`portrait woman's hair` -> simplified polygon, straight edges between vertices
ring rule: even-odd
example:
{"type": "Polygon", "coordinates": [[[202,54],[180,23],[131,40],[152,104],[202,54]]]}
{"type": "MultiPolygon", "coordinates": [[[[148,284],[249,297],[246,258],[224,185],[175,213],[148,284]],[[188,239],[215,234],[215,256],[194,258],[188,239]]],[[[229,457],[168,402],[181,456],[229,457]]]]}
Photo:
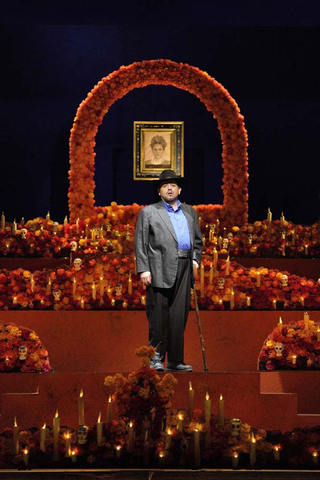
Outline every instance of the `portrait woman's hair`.
{"type": "Polygon", "coordinates": [[[163,136],[159,135],[155,135],[157,136],[152,137],[150,144],[150,146],[153,150],[155,144],[161,144],[163,148],[164,151],[165,147],[166,149],[167,143],[163,136]]]}

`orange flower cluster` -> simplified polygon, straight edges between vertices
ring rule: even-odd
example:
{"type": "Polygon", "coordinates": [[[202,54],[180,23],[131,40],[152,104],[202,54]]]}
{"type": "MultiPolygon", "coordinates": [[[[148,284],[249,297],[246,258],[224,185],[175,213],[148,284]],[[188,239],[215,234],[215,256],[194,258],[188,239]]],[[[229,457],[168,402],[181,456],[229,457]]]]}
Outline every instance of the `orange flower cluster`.
{"type": "Polygon", "coordinates": [[[71,221],[75,222],[77,218],[83,219],[92,216],[95,211],[94,201],[95,137],[104,116],[115,101],[121,98],[135,88],[140,88],[150,85],[171,85],[184,90],[198,97],[217,121],[221,136],[223,148],[222,156],[224,172],[223,181],[224,202],[221,211],[221,219],[228,224],[245,224],[247,220],[248,205],[247,134],[244,124],[244,118],[240,113],[238,105],[223,86],[205,72],[196,67],[163,59],[137,62],[127,66],[123,66],[98,82],[78,108],[71,131],[70,140],[70,169],[69,173],[70,185],[68,196],[71,221]]]}

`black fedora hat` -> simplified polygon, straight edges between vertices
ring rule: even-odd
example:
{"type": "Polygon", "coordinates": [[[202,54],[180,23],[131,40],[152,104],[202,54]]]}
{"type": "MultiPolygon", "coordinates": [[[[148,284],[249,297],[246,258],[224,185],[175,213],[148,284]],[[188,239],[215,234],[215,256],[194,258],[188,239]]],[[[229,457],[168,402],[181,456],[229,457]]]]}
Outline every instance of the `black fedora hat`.
{"type": "Polygon", "coordinates": [[[170,169],[167,169],[161,172],[159,179],[155,180],[155,187],[160,188],[163,183],[169,182],[175,183],[180,187],[184,184],[185,180],[185,178],[178,175],[174,171],[170,169]]]}

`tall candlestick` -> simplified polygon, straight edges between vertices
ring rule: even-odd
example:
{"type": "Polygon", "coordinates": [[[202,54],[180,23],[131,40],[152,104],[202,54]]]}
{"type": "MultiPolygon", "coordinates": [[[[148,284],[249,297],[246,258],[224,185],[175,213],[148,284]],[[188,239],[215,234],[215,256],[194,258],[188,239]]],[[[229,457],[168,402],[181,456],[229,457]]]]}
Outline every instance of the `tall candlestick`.
{"type": "Polygon", "coordinates": [[[96,300],[96,286],[94,282],[93,281],[92,288],[92,296],[93,300],[96,300]]]}
{"type": "Polygon", "coordinates": [[[320,325],[318,325],[317,332],[317,340],[320,341],[320,325]]]}
{"type": "Polygon", "coordinates": [[[194,407],[194,390],[192,386],[192,382],[190,380],[189,382],[188,400],[188,411],[190,418],[192,418],[194,407]]]}
{"type": "Polygon", "coordinates": [[[47,285],[47,294],[50,295],[51,293],[51,287],[52,289],[51,285],[51,281],[50,277],[49,277],[47,285]]]}
{"type": "Polygon", "coordinates": [[[46,424],[45,422],[42,428],[41,427],[40,440],[40,450],[43,452],[45,452],[46,434],[47,433],[46,428],[46,424]]]}
{"type": "Polygon", "coordinates": [[[211,402],[209,394],[209,392],[206,393],[205,404],[205,422],[208,426],[210,425],[211,415],[211,402]]]}
{"type": "Polygon", "coordinates": [[[309,251],[308,253],[308,245],[305,245],[304,247],[304,251],[305,255],[308,255],[309,251]]]}
{"type": "Polygon", "coordinates": [[[84,298],[85,297],[81,296],[80,305],[83,310],[85,307],[85,303],[84,298]]]}
{"type": "Polygon", "coordinates": [[[233,288],[233,286],[231,290],[230,301],[230,309],[233,310],[235,305],[235,294],[233,288]]]}
{"type": "Polygon", "coordinates": [[[184,415],[180,414],[178,416],[177,426],[177,430],[182,433],[183,431],[183,416],[184,415]]]}
{"type": "Polygon", "coordinates": [[[73,300],[76,300],[76,294],[77,282],[75,277],[74,276],[73,281],[72,290],[73,300]]]}
{"type": "Polygon", "coordinates": [[[132,285],[131,272],[129,273],[128,284],[128,294],[131,295],[132,293],[132,285]]]}
{"type": "Polygon", "coordinates": [[[65,435],[66,444],[65,449],[65,457],[67,458],[71,457],[71,436],[69,432],[69,430],[67,430],[67,433],[65,435]]]}
{"type": "Polygon", "coordinates": [[[107,407],[107,419],[106,423],[111,423],[113,419],[113,404],[111,395],[109,395],[109,397],[107,407]]]}
{"type": "Polygon", "coordinates": [[[102,446],[103,442],[103,425],[101,421],[101,411],[100,411],[97,422],[96,426],[97,428],[97,442],[98,446],[102,446]]]}
{"type": "Polygon", "coordinates": [[[79,218],[77,218],[76,221],[76,232],[78,235],[79,231],[79,218]]]}
{"type": "Polygon", "coordinates": [[[63,223],[65,227],[68,223],[68,219],[67,214],[64,219],[64,223],[63,223]]]}
{"type": "Polygon", "coordinates": [[[283,318],[279,317],[278,327],[281,332],[282,330],[283,324],[282,319],[283,318]]]}
{"type": "Polygon", "coordinates": [[[203,297],[204,297],[204,265],[205,264],[201,263],[200,272],[200,296],[203,297]]]}
{"type": "Polygon", "coordinates": [[[19,439],[18,441],[19,430],[16,419],[16,416],[14,419],[13,436],[13,438],[12,451],[14,455],[17,455],[19,452],[19,439]]]}
{"type": "Polygon", "coordinates": [[[275,300],[274,298],[272,302],[273,304],[273,308],[276,309],[277,307],[276,303],[277,304],[276,298],[275,300]]]}
{"type": "Polygon", "coordinates": [[[222,394],[220,394],[218,409],[218,420],[219,426],[223,426],[225,421],[224,406],[224,400],[222,394]]]}
{"type": "Polygon", "coordinates": [[[50,213],[48,210],[46,217],[46,222],[48,223],[50,220],[50,213]]]}
{"type": "Polygon", "coordinates": [[[5,231],[5,217],[4,212],[2,212],[1,219],[1,230],[5,231]]]}
{"type": "Polygon", "coordinates": [[[17,230],[17,226],[16,219],[14,219],[12,226],[12,234],[15,235],[16,235],[17,230]]]}
{"type": "Polygon", "coordinates": [[[228,255],[226,262],[226,264],[225,275],[228,276],[230,275],[230,270],[229,272],[230,264],[230,259],[228,255]]]}
{"type": "Polygon", "coordinates": [[[81,389],[78,400],[78,421],[79,425],[83,425],[85,424],[84,419],[84,400],[83,389],[81,389]]]}
{"type": "Polygon", "coordinates": [[[281,212],[280,223],[281,221],[281,226],[283,226],[285,219],[283,212],[281,212]]]}
{"type": "Polygon", "coordinates": [[[260,287],[261,283],[261,274],[259,270],[257,273],[257,287],[260,287]]]}
{"type": "Polygon", "coordinates": [[[218,257],[218,252],[216,248],[214,248],[213,255],[213,267],[215,268],[217,267],[218,257]]]}
{"type": "Polygon", "coordinates": [[[130,421],[128,429],[128,430],[127,449],[129,453],[132,453],[134,445],[134,431],[132,421],[130,421]]]}
{"type": "Polygon", "coordinates": [[[253,467],[256,462],[256,440],[254,436],[254,433],[252,432],[251,444],[250,453],[250,465],[253,467]]]}
{"type": "Polygon", "coordinates": [[[308,312],[304,312],[304,320],[305,330],[308,330],[309,328],[309,322],[310,318],[308,312]]]}
{"type": "Polygon", "coordinates": [[[201,461],[200,442],[200,431],[196,428],[194,431],[194,464],[195,468],[198,468],[200,465],[201,461]]]}
{"type": "Polygon", "coordinates": [[[170,449],[171,445],[172,432],[170,428],[168,428],[166,432],[165,449],[168,450],[170,449]]]}
{"type": "Polygon", "coordinates": [[[53,460],[55,461],[59,461],[59,450],[58,452],[59,445],[60,425],[60,419],[58,414],[58,410],[57,410],[54,418],[53,419],[53,435],[54,439],[53,446],[53,460]]]}
{"type": "Polygon", "coordinates": [[[272,213],[269,207],[268,209],[268,214],[267,219],[270,223],[272,220],[272,213]]]}

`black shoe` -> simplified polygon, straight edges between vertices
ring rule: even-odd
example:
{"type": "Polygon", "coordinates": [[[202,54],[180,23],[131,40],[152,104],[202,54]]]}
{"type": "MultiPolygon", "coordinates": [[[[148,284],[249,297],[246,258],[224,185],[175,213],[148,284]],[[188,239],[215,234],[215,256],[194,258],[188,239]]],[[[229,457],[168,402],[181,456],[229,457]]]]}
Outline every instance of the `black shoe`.
{"type": "Polygon", "coordinates": [[[154,356],[150,361],[150,368],[152,368],[159,372],[164,372],[164,367],[162,363],[161,364],[160,354],[157,352],[154,356]]]}
{"type": "Polygon", "coordinates": [[[184,363],[176,364],[172,364],[168,362],[167,364],[166,371],[169,372],[193,372],[193,369],[191,365],[185,365],[184,363]]]}

